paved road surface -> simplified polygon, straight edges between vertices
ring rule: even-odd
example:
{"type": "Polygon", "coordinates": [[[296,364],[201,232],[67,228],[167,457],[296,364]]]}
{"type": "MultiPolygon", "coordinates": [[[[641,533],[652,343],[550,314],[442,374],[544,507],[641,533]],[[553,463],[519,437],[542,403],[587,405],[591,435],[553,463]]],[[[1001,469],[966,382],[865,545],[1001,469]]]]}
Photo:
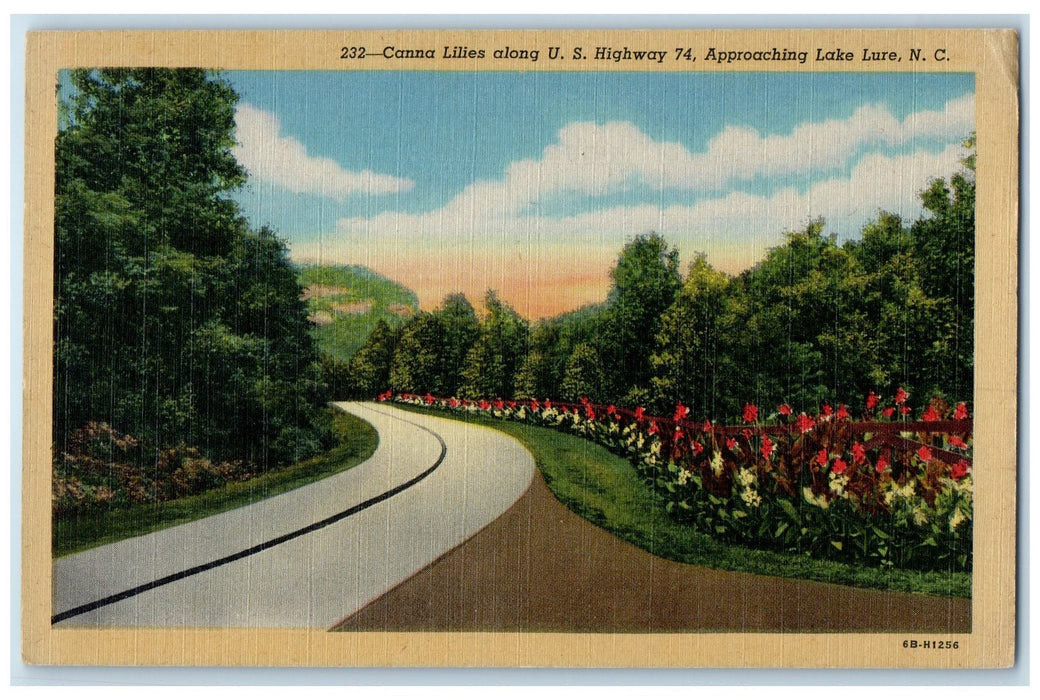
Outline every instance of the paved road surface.
{"type": "Polygon", "coordinates": [[[63,626],[328,627],[367,604],[491,523],[525,494],[535,473],[533,458],[518,442],[500,433],[459,422],[418,415],[386,405],[344,403],[339,406],[371,422],[380,434],[380,443],[372,458],[348,471],[263,501],[194,522],[57,559],[53,567],[55,624],[63,626]]]}

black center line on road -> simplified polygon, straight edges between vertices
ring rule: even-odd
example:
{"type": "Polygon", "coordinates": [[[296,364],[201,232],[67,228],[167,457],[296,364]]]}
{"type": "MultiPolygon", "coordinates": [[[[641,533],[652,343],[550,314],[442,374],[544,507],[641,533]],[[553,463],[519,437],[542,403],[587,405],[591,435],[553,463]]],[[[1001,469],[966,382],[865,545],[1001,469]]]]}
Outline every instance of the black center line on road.
{"type": "Polygon", "coordinates": [[[51,625],[118,602],[148,591],[245,558],[329,526],[380,503],[416,485],[435,471],[445,459],[447,447],[441,435],[429,428],[411,420],[369,407],[371,411],[415,426],[434,436],[440,444],[441,450],[437,460],[426,470],[409,480],[395,487],[336,514],[289,533],[258,544],[230,555],[168,575],[152,581],[51,616],[51,625]]]}

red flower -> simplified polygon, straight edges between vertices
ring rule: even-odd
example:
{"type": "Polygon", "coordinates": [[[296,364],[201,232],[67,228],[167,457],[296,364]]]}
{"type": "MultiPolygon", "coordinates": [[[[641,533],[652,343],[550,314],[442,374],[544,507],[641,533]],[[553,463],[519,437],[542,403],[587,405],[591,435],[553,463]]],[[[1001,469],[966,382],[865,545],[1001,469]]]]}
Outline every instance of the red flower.
{"type": "Polygon", "coordinates": [[[922,416],[922,420],[927,421],[938,421],[941,417],[935,409],[933,405],[929,404],[922,416]]]}
{"type": "Polygon", "coordinates": [[[784,403],[779,406],[778,410],[781,415],[788,416],[792,415],[792,409],[788,404],[784,403]]]}
{"type": "Polygon", "coordinates": [[[957,435],[951,435],[948,440],[951,445],[959,449],[968,449],[968,445],[957,435]]]}
{"type": "Polygon", "coordinates": [[[968,474],[969,468],[967,461],[962,459],[950,469],[952,478],[959,480],[968,474]]]}
{"type": "Polygon", "coordinates": [[[530,404],[531,408],[532,411],[537,412],[539,409],[539,404],[537,400],[536,399],[532,399],[530,404]]]}
{"type": "Polygon", "coordinates": [[[505,406],[505,402],[501,399],[497,399],[494,403],[495,408],[498,410],[503,410],[505,406]]]}
{"type": "Polygon", "coordinates": [[[969,418],[969,413],[964,402],[957,403],[953,417],[957,420],[963,420],[969,418]]]}
{"type": "Polygon", "coordinates": [[[727,438],[727,448],[731,451],[735,451],[737,446],[736,440],[732,438],[727,438]]]}
{"type": "Polygon", "coordinates": [[[895,398],[895,403],[898,405],[902,404],[909,398],[909,394],[905,391],[903,387],[899,387],[896,393],[895,398]]]}
{"type": "Polygon", "coordinates": [[[866,401],[866,406],[867,410],[872,410],[877,407],[879,402],[880,398],[874,391],[870,391],[866,401]]]}
{"type": "Polygon", "coordinates": [[[457,408],[459,405],[459,399],[453,397],[449,399],[449,404],[451,408],[457,408]]]}
{"type": "Polygon", "coordinates": [[[796,425],[800,431],[800,432],[805,433],[813,429],[815,425],[815,421],[803,412],[799,416],[796,422],[796,425]]]}
{"type": "Polygon", "coordinates": [[[658,425],[656,421],[652,421],[650,426],[648,430],[648,434],[653,435],[658,433],[659,431],[658,425]]]}
{"type": "Polygon", "coordinates": [[[917,452],[919,459],[925,462],[932,461],[933,455],[930,449],[926,446],[922,446],[917,452]]]}
{"type": "Polygon", "coordinates": [[[552,404],[550,400],[546,399],[544,403],[544,407],[547,411],[548,410],[552,408],[552,404]]]}
{"type": "Polygon", "coordinates": [[[586,416],[588,420],[596,420],[596,412],[591,403],[585,403],[585,410],[586,416]]]}
{"type": "Polygon", "coordinates": [[[685,419],[689,413],[689,408],[685,407],[681,402],[678,402],[674,413],[673,420],[677,422],[681,421],[685,419]]]}
{"type": "Polygon", "coordinates": [[[825,416],[831,416],[833,413],[833,409],[828,403],[824,403],[822,407],[822,414],[825,416]]]}
{"type": "Polygon", "coordinates": [[[882,413],[883,417],[888,418],[892,417],[895,411],[894,407],[888,407],[883,409],[882,413]]]}
{"type": "Polygon", "coordinates": [[[491,406],[491,404],[486,400],[482,399],[479,404],[479,407],[483,410],[488,410],[491,406]]]}
{"type": "Polygon", "coordinates": [[[855,443],[852,447],[853,462],[857,464],[864,464],[867,459],[866,450],[864,445],[860,443],[855,443]]]}
{"type": "Polygon", "coordinates": [[[839,404],[839,407],[836,416],[838,420],[848,420],[851,416],[846,407],[845,404],[839,404]]]}
{"type": "Polygon", "coordinates": [[[645,409],[641,406],[637,406],[634,413],[637,422],[642,422],[644,418],[645,409]]]}
{"type": "Polygon", "coordinates": [[[838,475],[843,475],[847,468],[847,464],[843,459],[838,458],[834,462],[831,470],[833,474],[838,475]]]}
{"type": "Polygon", "coordinates": [[[746,402],[743,411],[743,418],[745,422],[752,423],[756,421],[758,417],[758,408],[754,405],[746,402]]]}
{"type": "Polygon", "coordinates": [[[607,414],[616,418],[617,418],[617,411],[616,407],[612,404],[610,404],[607,408],[607,414]]]}
{"type": "Polygon", "coordinates": [[[753,431],[749,428],[744,428],[741,432],[746,439],[750,441],[751,438],[753,434],[753,431]]]}
{"type": "Polygon", "coordinates": [[[693,449],[695,455],[699,455],[704,449],[703,445],[695,440],[692,445],[693,449]]]}
{"type": "Polygon", "coordinates": [[[428,393],[425,397],[425,401],[427,405],[430,405],[434,403],[434,397],[430,394],[428,393]]]}
{"type": "Polygon", "coordinates": [[[888,458],[883,454],[878,457],[875,468],[877,473],[881,475],[889,465],[888,458]]]}
{"type": "Polygon", "coordinates": [[[768,436],[763,436],[761,448],[761,452],[764,458],[768,460],[775,449],[775,445],[771,442],[768,436]]]}
{"type": "Polygon", "coordinates": [[[705,420],[704,425],[703,423],[702,430],[705,432],[710,432],[714,429],[710,420],[705,420]]]}
{"type": "Polygon", "coordinates": [[[514,400],[509,400],[508,405],[511,409],[515,409],[517,406],[517,402],[514,400]]]}
{"type": "Polygon", "coordinates": [[[684,437],[684,433],[680,426],[676,426],[673,437],[673,441],[678,441],[684,437]]]}
{"type": "Polygon", "coordinates": [[[905,405],[901,406],[900,411],[902,415],[908,415],[911,411],[910,407],[905,405]]]}
{"type": "Polygon", "coordinates": [[[826,466],[829,460],[829,456],[826,449],[822,449],[817,453],[816,459],[820,466],[826,466]]]}

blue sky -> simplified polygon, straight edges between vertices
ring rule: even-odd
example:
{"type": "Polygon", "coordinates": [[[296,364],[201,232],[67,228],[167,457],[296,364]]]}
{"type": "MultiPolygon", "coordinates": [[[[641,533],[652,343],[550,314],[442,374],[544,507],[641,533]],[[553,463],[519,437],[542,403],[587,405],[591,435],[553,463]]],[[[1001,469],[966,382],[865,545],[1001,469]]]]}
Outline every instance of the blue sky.
{"type": "Polygon", "coordinates": [[[974,127],[973,75],[844,73],[714,73],[366,72],[224,72],[239,95],[237,156],[251,174],[249,184],[237,197],[254,225],[269,224],[288,242],[296,259],[368,265],[413,287],[427,308],[455,289],[476,297],[493,286],[521,311],[538,316],[603,298],[609,268],[625,240],[654,229],[679,248],[685,263],[701,251],[719,268],[733,273],[755,262],[788,231],[819,215],[839,237],[851,237],[882,208],[911,219],[921,214],[916,195],[933,177],[946,177],[957,169],[961,141],[974,127]]]}

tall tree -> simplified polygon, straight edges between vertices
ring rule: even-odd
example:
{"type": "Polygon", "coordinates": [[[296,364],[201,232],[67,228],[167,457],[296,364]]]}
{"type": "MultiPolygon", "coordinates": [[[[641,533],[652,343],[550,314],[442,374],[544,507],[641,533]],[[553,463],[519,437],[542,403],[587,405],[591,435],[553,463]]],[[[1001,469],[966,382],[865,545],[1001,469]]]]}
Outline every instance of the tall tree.
{"type": "Polygon", "coordinates": [[[439,317],[429,312],[420,312],[406,323],[401,329],[400,339],[397,343],[390,371],[390,385],[394,390],[413,393],[422,393],[431,392],[438,395],[443,395],[445,391],[442,368],[444,360],[444,327],[439,317]]]}
{"type": "Polygon", "coordinates": [[[971,153],[961,161],[966,169],[945,180],[937,179],[920,195],[927,213],[911,225],[915,257],[919,268],[923,292],[939,303],[934,321],[939,331],[929,354],[929,362],[932,368],[927,384],[937,391],[945,390],[956,397],[970,397],[973,389],[974,350],[975,180],[975,139],[973,134],[964,143],[971,153]]]}
{"type": "Polygon", "coordinates": [[[283,243],[268,230],[251,231],[229,194],[245,181],[245,173],[233,157],[235,92],[219,78],[198,69],[115,69],[71,71],[72,95],[63,107],[64,120],[56,141],[55,370],[54,436],[57,443],[86,421],[104,421],[141,439],[140,461],[147,464],[164,445],[201,445],[214,457],[247,460],[263,468],[314,452],[327,436],[317,413],[324,396],[298,284],[283,243]]]}
{"type": "Polygon", "coordinates": [[[598,344],[599,354],[610,369],[607,391],[611,400],[627,403],[640,403],[648,397],[652,373],[651,360],[663,313],[673,302],[682,282],[679,270],[678,251],[668,245],[662,236],[651,233],[637,236],[624,247],[611,273],[612,287],[608,296],[602,336],[598,344]]]}
{"type": "Polygon", "coordinates": [[[484,302],[486,315],[481,324],[479,336],[467,354],[462,374],[462,383],[459,390],[460,395],[473,398],[488,397],[511,397],[514,393],[514,379],[527,352],[528,323],[507,304],[499,299],[494,290],[488,290],[484,302]]]}
{"type": "Polygon", "coordinates": [[[693,416],[715,418],[722,411],[733,407],[726,403],[733,389],[732,342],[736,324],[736,295],[731,292],[729,278],[713,268],[702,253],[692,262],[682,288],[674,302],[663,314],[656,352],[652,355],[654,400],[653,407],[662,412],[671,410],[679,401],[691,409],[693,416]]]}
{"type": "Polygon", "coordinates": [[[349,361],[348,370],[350,377],[349,384],[353,395],[369,399],[391,387],[391,368],[401,333],[394,329],[384,320],[380,319],[364,344],[349,361]]]}
{"type": "Polygon", "coordinates": [[[746,378],[743,383],[746,399],[772,406],[785,401],[797,406],[814,407],[825,401],[856,401],[874,386],[870,379],[870,337],[874,330],[860,307],[869,281],[850,252],[836,244],[835,237],[823,235],[823,220],[808,222],[805,229],[786,233],[784,245],[770,251],[764,260],[740,276],[747,298],[747,313],[742,340],[735,346],[736,362],[745,368],[746,378]]]}
{"type": "Polygon", "coordinates": [[[456,395],[462,383],[462,373],[467,353],[479,336],[480,324],[473,306],[462,293],[448,295],[434,314],[439,319],[443,332],[442,344],[441,377],[440,384],[445,395],[456,395]]]}
{"type": "Polygon", "coordinates": [[[578,401],[584,398],[588,398],[594,402],[600,401],[603,392],[604,374],[602,363],[598,353],[592,345],[582,343],[575,346],[568,360],[560,389],[560,396],[567,401],[578,401]]]}

